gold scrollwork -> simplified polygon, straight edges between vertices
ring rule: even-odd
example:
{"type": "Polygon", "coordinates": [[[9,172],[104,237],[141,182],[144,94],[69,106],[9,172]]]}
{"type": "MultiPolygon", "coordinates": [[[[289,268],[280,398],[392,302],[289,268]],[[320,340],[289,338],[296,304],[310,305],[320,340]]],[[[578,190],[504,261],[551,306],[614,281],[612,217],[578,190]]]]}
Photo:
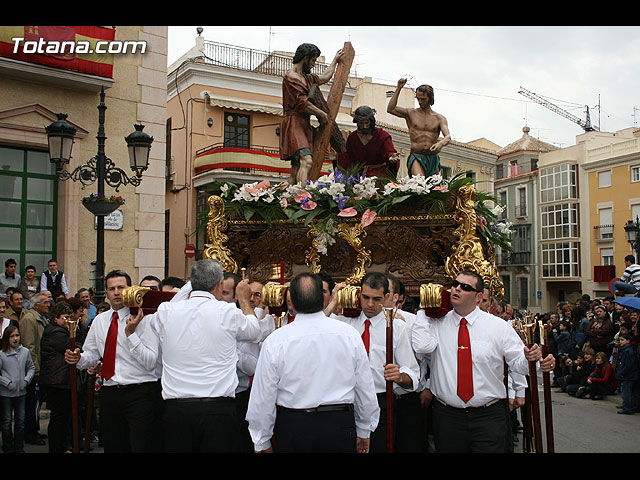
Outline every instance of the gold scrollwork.
{"type": "Polygon", "coordinates": [[[224,202],[221,197],[212,194],[208,199],[209,212],[208,215],[209,219],[207,223],[207,234],[210,244],[205,244],[205,249],[203,253],[203,257],[217,259],[221,264],[225,272],[237,273],[238,269],[237,263],[231,256],[231,252],[225,245],[229,237],[224,233],[227,229],[227,220],[224,213],[224,202]]]}
{"type": "Polygon", "coordinates": [[[151,290],[150,288],[137,286],[131,286],[124,289],[122,293],[122,297],[123,305],[127,307],[141,307],[143,303],[143,298],[146,293],[151,290]]]}
{"type": "MultiPolygon", "coordinates": [[[[456,210],[454,216],[459,225],[453,234],[460,240],[453,247],[451,255],[445,261],[445,271],[452,279],[460,272],[464,270],[472,270],[481,275],[490,291],[501,301],[504,296],[504,286],[500,278],[494,262],[494,258],[486,259],[481,242],[476,233],[476,227],[477,217],[475,209],[476,189],[470,185],[461,186],[458,192],[456,210]]],[[[495,249],[491,248],[487,255],[495,257],[495,249]]]]}
{"type": "Polygon", "coordinates": [[[308,267],[311,268],[312,273],[316,274],[321,271],[321,267],[319,254],[318,249],[320,244],[320,240],[318,237],[318,230],[316,222],[311,222],[307,235],[309,237],[312,239],[311,247],[308,248],[305,254],[305,262],[308,267]]]}
{"type": "Polygon", "coordinates": [[[349,285],[354,285],[359,283],[366,273],[366,268],[372,265],[371,253],[362,245],[362,240],[367,234],[360,222],[350,225],[345,222],[338,225],[338,235],[346,240],[357,253],[356,260],[357,264],[352,275],[344,281],[349,285]]]}

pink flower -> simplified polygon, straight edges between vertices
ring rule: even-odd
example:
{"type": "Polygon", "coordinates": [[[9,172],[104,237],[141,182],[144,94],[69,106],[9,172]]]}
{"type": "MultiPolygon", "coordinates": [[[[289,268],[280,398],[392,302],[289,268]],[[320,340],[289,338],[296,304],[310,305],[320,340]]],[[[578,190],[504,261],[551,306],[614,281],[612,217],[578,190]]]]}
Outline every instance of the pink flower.
{"type": "Polygon", "coordinates": [[[301,205],[301,208],[304,210],[312,210],[316,208],[317,206],[316,202],[310,200],[305,202],[304,201],[301,205]]]}
{"type": "Polygon", "coordinates": [[[288,207],[288,203],[286,198],[282,197],[281,200],[281,204],[284,210],[285,209],[288,207]]]}
{"type": "Polygon", "coordinates": [[[433,190],[440,191],[444,191],[444,192],[448,191],[446,186],[437,186],[433,187],[433,190]]]}
{"type": "Polygon", "coordinates": [[[255,195],[259,193],[259,191],[257,188],[245,187],[244,186],[245,191],[253,195],[255,195]]]}
{"type": "Polygon", "coordinates": [[[377,215],[376,211],[371,211],[368,209],[363,213],[362,218],[362,226],[365,227],[369,226],[375,219],[377,215]]]}
{"type": "Polygon", "coordinates": [[[295,201],[298,203],[300,203],[306,198],[312,197],[310,196],[312,195],[308,192],[303,190],[296,193],[295,201]]]}
{"type": "Polygon", "coordinates": [[[349,207],[342,210],[338,213],[338,216],[345,217],[352,217],[357,215],[357,210],[353,207],[349,207]]]}
{"type": "Polygon", "coordinates": [[[265,190],[269,188],[270,187],[270,183],[268,180],[264,180],[256,185],[259,190],[265,190]]]}

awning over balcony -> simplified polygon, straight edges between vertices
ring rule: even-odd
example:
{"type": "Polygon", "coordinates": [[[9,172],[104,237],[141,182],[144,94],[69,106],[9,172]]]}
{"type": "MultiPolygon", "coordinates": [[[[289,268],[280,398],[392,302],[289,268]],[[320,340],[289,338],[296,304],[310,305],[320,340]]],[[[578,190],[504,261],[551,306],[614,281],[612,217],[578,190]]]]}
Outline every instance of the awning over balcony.
{"type": "MultiPolygon", "coordinates": [[[[289,175],[291,167],[290,162],[281,160],[278,153],[249,148],[221,147],[212,148],[197,155],[194,164],[194,168],[196,175],[209,170],[218,169],[247,169],[265,172],[271,172],[289,175]]],[[[332,169],[332,161],[325,161],[322,170],[322,174],[329,173],[332,169]]]]}
{"type": "Polygon", "coordinates": [[[216,97],[208,96],[210,105],[216,107],[233,109],[271,114],[279,116],[283,116],[283,107],[279,104],[273,104],[262,102],[252,102],[245,99],[236,99],[228,97],[216,97]]]}

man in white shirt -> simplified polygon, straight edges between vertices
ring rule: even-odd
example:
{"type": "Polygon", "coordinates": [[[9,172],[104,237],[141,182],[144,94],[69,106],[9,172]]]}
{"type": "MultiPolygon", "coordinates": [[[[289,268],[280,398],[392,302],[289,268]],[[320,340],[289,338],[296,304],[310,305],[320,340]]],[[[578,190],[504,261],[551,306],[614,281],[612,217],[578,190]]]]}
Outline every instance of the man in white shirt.
{"type": "Polygon", "coordinates": [[[238,384],[236,369],[238,360],[237,345],[239,341],[257,342],[262,339],[265,329],[255,315],[250,303],[251,291],[247,280],[241,281],[236,288],[238,305],[219,300],[222,290],[223,272],[220,263],[212,258],[195,261],[190,272],[190,282],[184,287],[191,288],[191,294],[186,298],[162,303],[155,314],[145,317],[158,338],[162,353],[162,393],[165,403],[163,427],[165,432],[165,451],[170,452],[237,452],[239,448],[239,431],[236,413],[235,394],[238,384]]]}
{"type": "Polygon", "coordinates": [[[438,453],[484,452],[505,453],[508,447],[507,416],[504,401],[507,395],[504,380],[504,361],[508,364],[510,371],[524,375],[529,373],[529,361],[539,361],[543,372],[552,370],[555,362],[552,354],[542,359],[541,350],[537,345],[527,348],[509,323],[478,308],[484,287],[483,279],[476,272],[466,271],[460,273],[453,282],[451,290],[452,310],[439,319],[428,318],[422,309],[418,313],[412,336],[412,342],[416,353],[431,353],[431,369],[430,388],[436,398],[433,404],[433,427],[435,447],[438,453]]]}
{"type": "Polygon", "coordinates": [[[140,325],[134,334],[128,336],[125,331],[130,314],[129,308],[123,305],[122,293],[131,283],[131,278],[125,271],[115,270],[105,276],[106,296],[112,309],[95,316],[84,343],[82,354],[77,347],[74,352],[67,350],[64,357],[68,364],[76,364],[78,369],[86,369],[92,367],[100,367],[104,382],[100,390],[101,431],[105,453],[152,452],[156,449],[154,424],[157,419],[154,413],[157,409],[155,390],[158,378],[155,370],[157,357],[157,338],[147,325],[140,325]],[[140,348],[143,342],[150,354],[138,355],[136,349],[140,348]]]}
{"type": "MultiPolygon", "coordinates": [[[[411,339],[405,322],[400,319],[394,319],[393,326],[393,355],[394,363],[386,364],[386,318],[382,307],[388,300],[390,295],[388,279],[384,274],[377,272],[369,272],[362,278],[360,296],[361,312],[358,317],[336,316],[334,317],[352,326],[361,336],[366,348],[366,340],[368,331],[368,352],[371,371],[373,376],[379,405],[381,410],[379,426],[371,437],[371,453],[382,453],[387,451],[386,440],[386,430],[387,426],[386,417],[386,389],[387,381],[393,382],[393,390],[396,395],[415,390],[419,383],[420,370],[415,356],[411,346],[411,339]]],[[[339,284],[334,291],[333,298],[326,311],[332,311],[337,303],[337,293],[344,284],[339,284]]]]}
{"type": "Polygon", "coordinates": [[[322,280],[316,275],[305,273],[294,278],[289,289],[296,314],[295,322],[276,330],[265,339],[259,356],[249,401],[247,419],[256,452],[350,452],[367,453],[369,449],[369,436],[378,424],[379,414],[373,379],[362,340],[354,329],[334,319],[327,317],[323,312],[322,280]]]}

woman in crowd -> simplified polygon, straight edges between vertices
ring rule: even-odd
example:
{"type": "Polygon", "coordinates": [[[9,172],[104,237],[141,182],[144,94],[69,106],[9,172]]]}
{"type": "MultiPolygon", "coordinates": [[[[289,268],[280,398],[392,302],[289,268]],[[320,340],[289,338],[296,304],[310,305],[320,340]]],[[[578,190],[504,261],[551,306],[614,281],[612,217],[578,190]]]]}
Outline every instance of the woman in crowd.
{"type": "Polygon", "coordinates": [[[590,322],[587,330],[587,334],[589,338],[589,346],[596,352],[605,352],[609,356],[611,348],[609,344],[613,342],[614,332],[613,324],[610,315],[604,306],[600,305],[595,308],[596,317],[590,322]]]}
{"type": "Polygon", "coordinates": [[[614,370],[608,360],[607,354],[601,351],[601,352],[596,353],[595,362],[595,367],[592,373],[587,379],[587,384],[585,398],[597,399],[601,399],[606,395],[612,395],[615,391],[617,387],[617,383],[614,370]]]}
{"type": "Polygon", "coordinates": [[[60,453],[70,451],[71,444],[67,434],[72,412],[71,403],[70,374],[69,366],[64,359],[64,352],[70,348],[70,334],[66,322],[72,320],[74,310],[67,302],[63,301],[55,304],[50,313],[50,319],[42,334],[41,345],[41,366],[39,380],[41,387],[45,389],[47,406],[51,412],[48,428],[48,435],[49,453],[60,453]]]}

